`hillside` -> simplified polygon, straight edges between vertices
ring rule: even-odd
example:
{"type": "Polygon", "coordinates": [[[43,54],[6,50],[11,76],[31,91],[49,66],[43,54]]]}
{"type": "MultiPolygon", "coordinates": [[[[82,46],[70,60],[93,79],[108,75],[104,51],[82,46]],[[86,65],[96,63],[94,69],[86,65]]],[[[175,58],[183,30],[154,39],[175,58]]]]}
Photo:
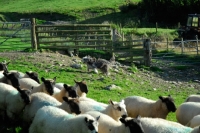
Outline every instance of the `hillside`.
{"type": "Polygon", "coordinates": [[[50,12],[48,13],[54,12],[67,14],[70,12],[68,11],[73,11],[77,12],[80,11],[93,9],[98,8],[108,8],[117,9],[119,5],[123,4],[124,1],[120,0],[112,0],[114,1],[106,0],[100,0],[102,1],[96,0],[75,0],[71,1],[61,0],[33,0],[35,1],[29,0],[12,0],[4,1],[6,0],[1,0],[0,3],[1,7],[0,12],[9,12],[28,13],[39,13],[50,12]]]}
{"type": "Polygon", "coordinates": [[[57,0],[58,1],[52,0],[38,0],[34,1],[28,0],[18,0],[20,1],[12,0],[7,1],[1,0],[0,1],[0,5],[2,5],[0,9],[0,21],[19,21],[21,17],[22,18],[31,18],[33,17],[43,21],[58,21],[56,20],[69,21],[79,23],[102,23],[107,22],[117,24],[121,24],[122,26],[131,27],[135,26],[135,23],[138,23],[138,16],[139,14],[136,8],[138,3],[142,0],[130,0],[132,1],[127,0],[121,1],[123,0],[112,0],[114,1],[106,0],[75,0],[71,1],[57,0]],[[129,7],[127,6],[127,2],[132,2],[133,4],[133,10],[129,11],[129,7]],[[126,12],[122,12],[122,10],[126,10],[126,12]]]}

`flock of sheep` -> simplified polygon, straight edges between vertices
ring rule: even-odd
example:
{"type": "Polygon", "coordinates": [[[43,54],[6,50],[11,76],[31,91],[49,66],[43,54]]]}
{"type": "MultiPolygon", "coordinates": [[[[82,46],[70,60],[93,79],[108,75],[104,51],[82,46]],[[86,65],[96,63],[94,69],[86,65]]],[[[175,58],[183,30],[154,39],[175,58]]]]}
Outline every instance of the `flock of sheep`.
{"type": "MultiPolygon", "coordinates": [[[[25,133],[200,133],[200,96],[196,95],[192,95],[187,98],[185,102],[178,107],[175,106],[173,98],[170,95],[166,96],[159,96],[156,101],[139,96],[132,96],[126,97],[120,101],[113,101],[110,99],[108,104],[99,102],[91,98],[87,97],[88,89],[87,84],[83,81],[74,81],[74,85],[72,86],[65,83],[60,83],[56,81],[56,77],[49,79],[42,77],[39,81],[39,75],[35,72],[30,71],[23,73],[16,70],[8,70],[8,63],[2,62],[0,65],[0,121],[0,125],[5,124],[4,128],[20,126],[25,133]],[[177,122],[166,120],[166,118],[169,112],[175,112],[176,114],[177,122]]],[[[103,59],[95,59],[89,56],[86,56],[81,60],[88,65],[88,70],[93,69],[98,73],[98,69],[107,75],[109,74],[109,69],[111,62],[103,59]]],[[[1,132],[4,129],[0,129],[1,132]]]]}

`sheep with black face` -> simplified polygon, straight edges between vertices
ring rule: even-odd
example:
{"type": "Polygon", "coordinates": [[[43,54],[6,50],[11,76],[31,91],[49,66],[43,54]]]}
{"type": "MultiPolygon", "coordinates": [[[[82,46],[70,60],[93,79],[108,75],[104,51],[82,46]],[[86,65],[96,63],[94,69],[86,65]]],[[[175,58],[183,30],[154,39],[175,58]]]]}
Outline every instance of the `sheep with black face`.
{"type": "Polygon", "coordinates": [[[135,117],[139,115],[143,117],[147,117],[160,118],[166,119],[167,116],[169,112],[175,112],[176,110],[176,106],[175,106],[173,98],[169,95],[170,96],[159,96],[159,99],[156,101],[139,96],[130,96],[125,98],[125,103],[128,114],[128,116],[133,117],[135,117]]]}
{"type": "Polygon", "coordinates": [[[50,95],[53,95],[54,91],[54,86],[56,81],[56,77],[55,77],[52,79],[45,79],[43,76],[41,79],[42,83],[40,84],[38,83],[34,80],[29,78],[25,78],[19,79],[19,81],[20,87],[25,88],[29,90],[33,90],[31,92],[31,94],[38,92],[42,92],[46,93],[50,95]]]}
{"type": "Polygon", "coordinates": [[[22,124],[21,126],[26,129],[29,127],[37,111],[41,108],[45,106],[53,106],[61,109],[69,113],[81,114],[79,107],[74,99],[65,97],[63,97],[63,101],[62,103],[58,101],[53,97],[45,93],[39,92],[38,92],[36,93],[31,94],[31,104],[27,105],[24,109],[23,113],[22,114],[22,124]]]}
{"type": "Polygon", "coordinates": [[[30,95],[30,91],[28,90],[23,90],[19,88],[20,87],[15,88],[12,86],[4,83],[0,83],[0,113],[3,118],[8,117],[8,119],[14,123],[18,118],[22,112],[25,106],[29,104],[30,104],[31,100],[30,95]]]}
{"type": "Polygon", "coordinates": [[[86,114],[81,114],[76,116],[69,114],[66,112],[58,108],[50,106],[45,106],[38,110],[31,125],[29,129],[29,133],[98,133],[98,122],[99,116],[94,118],[90,115],[86,114]],[[41,126],[42,124],[42,128],[41,126]]]}

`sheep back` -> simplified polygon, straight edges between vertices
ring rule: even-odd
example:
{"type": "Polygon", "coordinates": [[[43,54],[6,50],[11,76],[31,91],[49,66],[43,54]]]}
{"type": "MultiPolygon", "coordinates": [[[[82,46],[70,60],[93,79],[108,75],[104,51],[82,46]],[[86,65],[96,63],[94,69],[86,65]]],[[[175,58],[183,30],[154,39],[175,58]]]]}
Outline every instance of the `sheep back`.
{"type": "Polygon", "coordinates": [[[16,89],[12,86],[4,83],[0,83],[0,110],[3,111],[1,110],[6,110],[6,112],[9,118],[13,120],[14,120],[19,116],[26,105],[27,103],[24,102],[24,99],[22,99],[22,94],[16,89]]]}
{"type": "Polygon", "coordinates": [[[61,104],[61,103],[51,96],[41,92],[38,92],[31,95],[31,104],[27,105],[24,110],[22,114],[23,127],[24,125],[26,128],[28,124],[29,126],[32,121],[38,109],[39,109],[44,106],[57,106],[61,104]]]}
{"type": "Polygon", "coordinates": [[[194,128],[193,129],[190,133],[200,133],[200,126],[198,126],[194,128]]]}
{"type": "Polygon", "coordinates": [[[186,102],[200,102],[200,95],[191,95],[188,97],[187,98],[185,101],[186,102]]]}
{"type": "Polygon", "coordinates": [[[30,133],[40,132],[47,133],[53,133],[57,132],[62,133],[91,133],[91,130],[94,130],[94,128],[97,133],[98,131],[98,123],[95,119],[95,118],[87,114],[80,115],[76,116],[69,114],[58,108],[53,107],[49,106],[46,106],[38,110],[32,124],[31,123],[30,129],[30,133]],[[91,129],[88,129],[87,125],[88,126],[90,127],[93,125],[95,126],[91,129]],[[41,128],[41,124],[43,125],[41,128]]]}
{"type": "Polygon", "coordinates": [[[32,90],[32,87],[36,87],[40,85],[39,83],[38,83],[34,80],[30,78],[22,78],[18,80],[21,88],[25,88],[31,90],[32,90]]]}
{"type": "Polygon", "coordinates": [[[200,114],[200,103],[196,102],[187,102],[183,103],[177,108],[176,113],[176,118],[178,122],[184,125],[185,125],[195,116],[200,114]]]}
{"type": "Polygon", "coordinates": [[[90,115],[94,117],[96,117],[100,116],[98,129],[98,133],[130,133],[129,129],[125,127],[125,125],[120,122],[115,121],[114,119],[107,115],[97,111],[87,111],[89,112],[85,112],[85,113],[90,115]]]}
{"type": "Polygon", "coordinates": [[[186,125],[187,126],[193,128],[200,125],[200,115],[197,115],[193,117],[186,125]]]}
{"type": "Polygon", "coordinates": [[[149,118],[143,117],[145,118],[141,118],[140,120],[145,133],[173,133],[188,133],[192,131],[192,128],[187,127],[182,125],[179,123],[170,121],[160,118],[149,118]]]}
{"type": "Polygon", "coordinates": [[[87,101],[79,101],[79,105],[81,112],[82,113],[83,113],[94,110],[95,111],[100,111],[105,110],[105,107],[97,104],[95,102],[87,101]]]}

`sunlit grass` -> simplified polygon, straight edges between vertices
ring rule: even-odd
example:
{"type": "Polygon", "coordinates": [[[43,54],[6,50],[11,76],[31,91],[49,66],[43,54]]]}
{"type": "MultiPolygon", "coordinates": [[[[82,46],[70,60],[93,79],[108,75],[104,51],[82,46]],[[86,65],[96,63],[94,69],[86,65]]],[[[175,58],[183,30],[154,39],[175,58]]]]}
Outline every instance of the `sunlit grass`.
{"type": "MultiPolygon", "coordinates": [[[[37,0],[33,1],[29,0],[8,1],[1,0],[0,3],[0,5],[2,5],[0,9],[0,12],[19,12],[23,13],[38,12],[47,12],[51,13],[52,12],[65,13],[69,13],[78,12],[82,10],[90,10],[96,8],[111,8],[116,9],[120,6],[118,5],[124,4],[124,1],[118,0],[100,0],[102,1],[96,0],[75,0],[71,1],[67,0],[48,0],[50,1],[42,0],[37,0]]],[[[137,2],[142,0],[131,0],[135,2],[137,2]]]]}

